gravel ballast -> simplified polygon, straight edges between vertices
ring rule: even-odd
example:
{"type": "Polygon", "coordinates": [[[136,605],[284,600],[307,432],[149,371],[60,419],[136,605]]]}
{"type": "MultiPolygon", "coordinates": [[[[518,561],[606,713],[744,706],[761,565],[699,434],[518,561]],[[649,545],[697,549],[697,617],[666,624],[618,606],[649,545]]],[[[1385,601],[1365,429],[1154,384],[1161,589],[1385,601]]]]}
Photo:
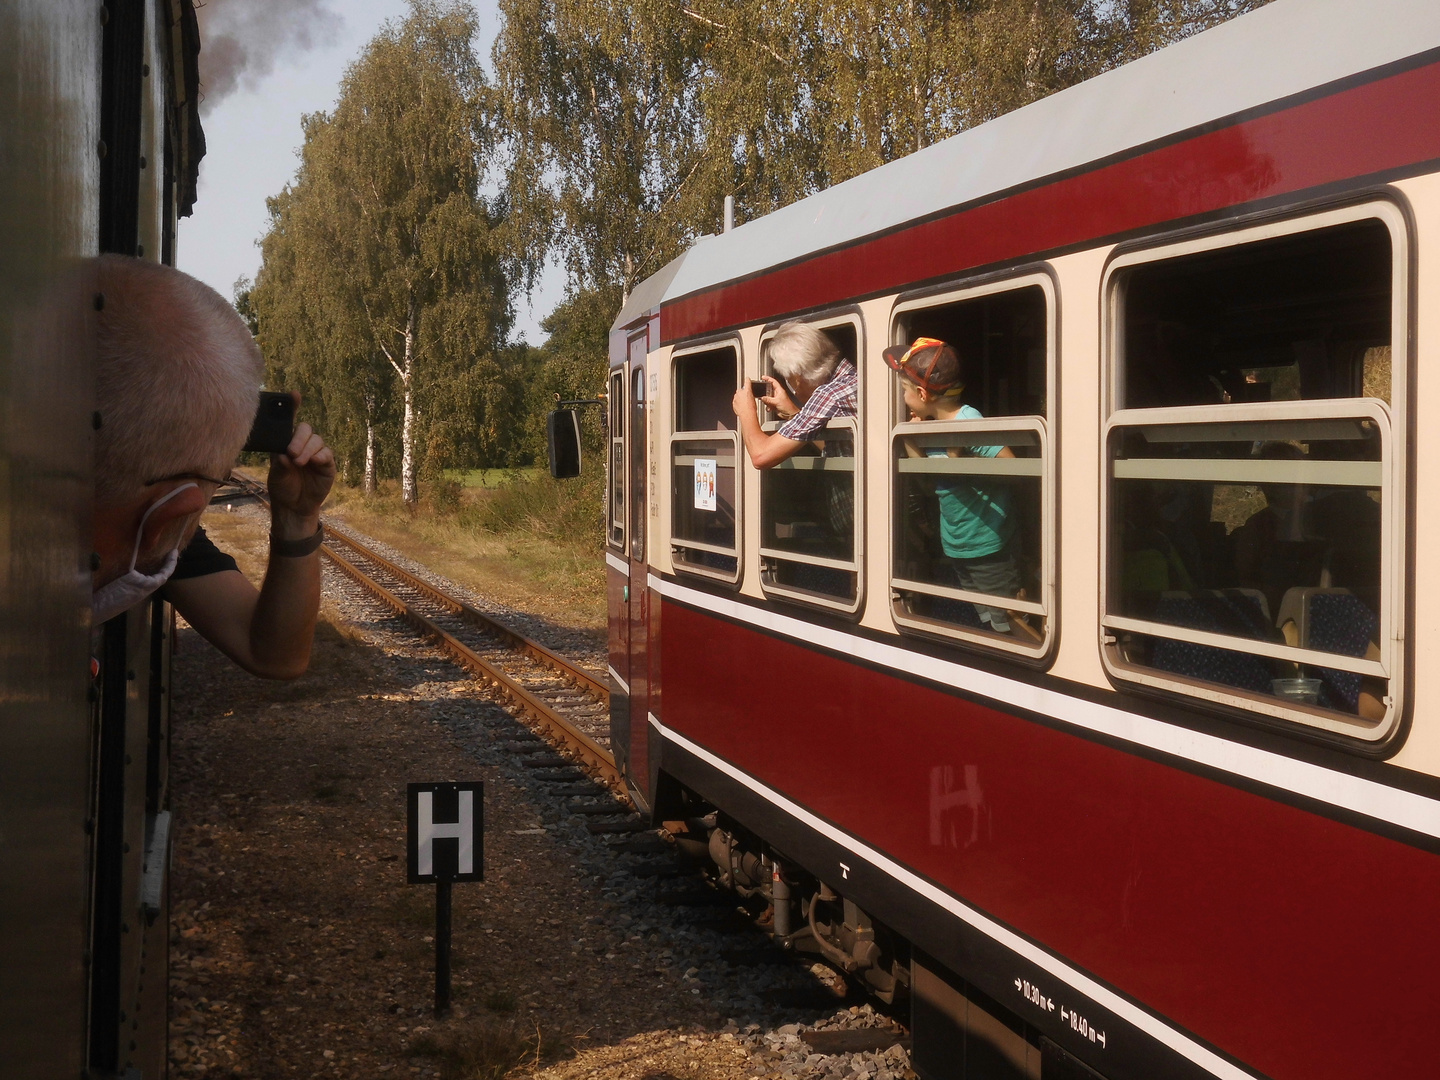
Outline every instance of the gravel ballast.
{"type": "MultiPolygon", "coordinates": [[[[174,659],[172,802],[176,823],[171,892],[171,1070],[182,1075],[499,1077],[509,1071],[555,1078],[861,1077],[888,1080],[911,1076],[903,1029],[852,993],[829,967],[782,954],[736,909],[733,896],[716,893],[690,868],[673,876],[641,876],[673,855],[618,854],[610,844],[644,835],[595,836],[571,794],[561,795],[520,763],[525,731],[474,682],[332,569],[326,568],[325,612],[309,674],[290,684],[248,677],[182,624],[174,659]],[[484,780],[486,881],[454,887],[454,1011],[446,1020],[432,1017],[434,888],[405,884],[404,795],[407,781],[484,780]],[[874,1031],[865,1049],[829,1053],[816,1031],[874,1031]]],[[[206,515],[208,531],[253,576],[263,568],[266,512],[252,505],[206,515]]],[[[494,613],[568,656],[565,627],[494,613]]]]}

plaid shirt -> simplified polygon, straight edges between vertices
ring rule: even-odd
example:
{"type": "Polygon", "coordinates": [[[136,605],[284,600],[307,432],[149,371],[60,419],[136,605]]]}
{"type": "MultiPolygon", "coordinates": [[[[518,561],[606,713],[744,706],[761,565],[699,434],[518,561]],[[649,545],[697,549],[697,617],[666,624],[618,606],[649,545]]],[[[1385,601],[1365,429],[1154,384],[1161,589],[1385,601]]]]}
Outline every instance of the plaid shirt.
{"type": "Polygon", "coordinates": [[[830,380],[818,387],[800,410],[780,426],[777,433],[792,440],[804,442],[813,439],[822,431],[829,420],[838,417],[852,417],[857,415],[857,394],[858,380],[856,368],[848,360],[842,359],[838,364],[830,380]]]}

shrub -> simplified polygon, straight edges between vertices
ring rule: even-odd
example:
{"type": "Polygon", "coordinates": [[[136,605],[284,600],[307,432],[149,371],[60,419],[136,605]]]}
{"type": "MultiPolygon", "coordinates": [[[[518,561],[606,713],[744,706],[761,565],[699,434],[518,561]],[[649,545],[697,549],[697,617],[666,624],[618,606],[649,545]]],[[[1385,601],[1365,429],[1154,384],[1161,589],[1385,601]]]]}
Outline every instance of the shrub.
{"type": "Polygon", "coordinates": [[[459,481],[442,477],[437,477],[427,482],[425,488],[427,501],[432,509],[438,514],[454,514],[459,508],[464,487],[459,481]]]}
{"type": "Polygon", "coordinates": [[[598,551],[602,542],[603,473],[596,471],[578,478],[558,481],[546,475],[518,479],[486,493],[461,515],[464,524],[496,533],[527,532],[544,539],[578,545],[598,551]]]}

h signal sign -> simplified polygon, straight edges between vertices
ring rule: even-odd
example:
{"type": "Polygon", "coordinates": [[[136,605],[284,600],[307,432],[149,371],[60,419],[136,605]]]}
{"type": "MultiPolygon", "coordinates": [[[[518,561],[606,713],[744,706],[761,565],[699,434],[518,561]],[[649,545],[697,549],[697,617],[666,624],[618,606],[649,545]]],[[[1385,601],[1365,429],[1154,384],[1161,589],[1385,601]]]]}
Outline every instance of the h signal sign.
{"type": "Polygon", "coordinates": [[[408,883],[479,881],[483,879],[483,782],[455,782],[451,783],[412,783],[408,785],[408,883]]]}

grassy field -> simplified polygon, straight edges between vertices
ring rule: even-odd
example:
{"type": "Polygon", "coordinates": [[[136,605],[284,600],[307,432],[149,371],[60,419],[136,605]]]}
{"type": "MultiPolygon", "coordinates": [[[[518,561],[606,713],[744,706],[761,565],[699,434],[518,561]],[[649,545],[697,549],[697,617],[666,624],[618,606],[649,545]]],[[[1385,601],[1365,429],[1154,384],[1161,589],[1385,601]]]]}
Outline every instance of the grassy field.
{"type": "Polygon", "coordinates": [[[537,467],[510,469],[475,469],[471,470],[449,469],[444,471],[444,479],[456,482],[466,488],[498,488],[520,481],[532,481],[542,479],[546,474],[546,469],[537,467]]]}
{"type": "Polygon", "coordinates": [[[601,529],[603,476],[596,474],[558,482],[542,470],[484,470],[451,477],[423,489],[420,507],[407,511],[394,481],[383,483],[380,491],[367,497],[357,489],[338,484],[327,506],[326,514],[390,545],[482,595],[573,627],[601,631],[605,625],[604,567],[601,529]]]}

